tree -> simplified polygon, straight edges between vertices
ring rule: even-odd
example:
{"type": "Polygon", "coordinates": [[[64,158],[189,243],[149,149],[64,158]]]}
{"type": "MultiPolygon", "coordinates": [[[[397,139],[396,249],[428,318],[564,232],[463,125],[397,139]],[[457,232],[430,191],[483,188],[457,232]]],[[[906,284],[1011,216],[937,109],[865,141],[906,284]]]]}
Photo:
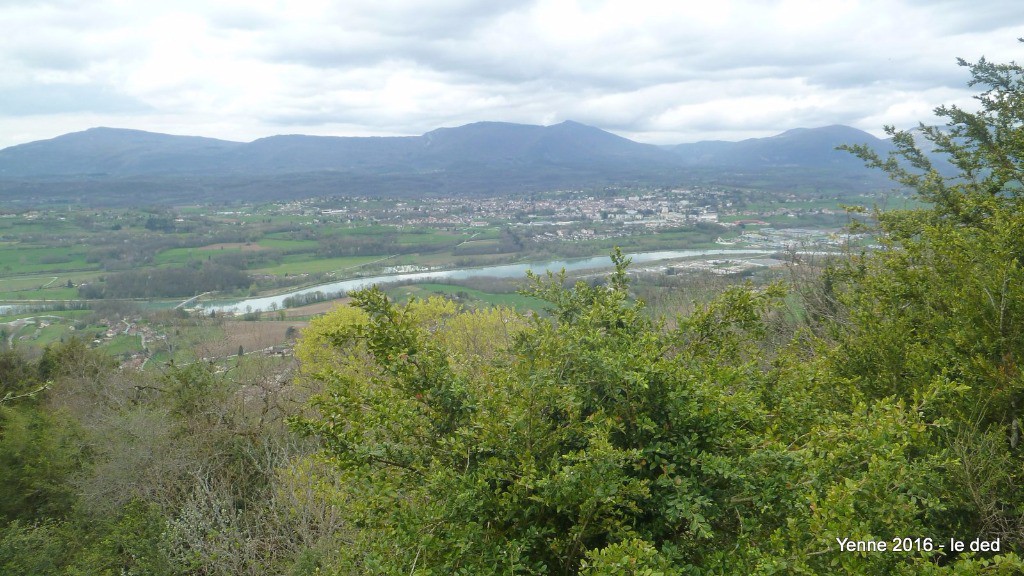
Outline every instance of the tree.
{"type": "Polygon", "coordinates": [[[997,64],[982,58],[975,64],[958,58],[959,65],[968,68],[971,74],[970,86],[980,86],[984,88],[975,98],[979,105],[978,111],[970,112],[954,105],[935,108],[935,115],[949,120],[944,127],[919,125],[918,134],[933,145],[935,155],[925,154],[918,145],[915,133],[886,126],[885,130],[893,139],[896,149],[884,160],[866,146],[842,146],[864,159],[868,165],[884,170],[892,179],[915,191],[920,198],[932,204],[932,208],[924,212],[933,221],[946,221],[973,226],[983,226],[1001,211],[1019,209],[1024,187],[1024,167],[1021,162],[1024,145],[1024,106],[1021,101],[1024,90],[1024,68],[1015,63],[997,64]],[[934,155],[942,156],[957,172],[951,176],[944,176],[933,160],[934,155]]]}
{"type": "Polygon", "coordinates": [[[907,397],[927,386],[927,380],[942,371],[973,390],[974,401],[963,410],[986,423],[997,422],[1008,427],[1021,420],[1020,408],[1024,408],[1024,386],[1016,366],[1024,351],[1024,147],[1024,68],[1014,63],[996,65],[983,58],[976,63],[958,62],[971,71],[970,85],[982,87],[975,113],[953,106],[941,106],[934,112],[949,121],[944,128],[920,125],[917,134],[886,127],[897,148],[886,160],[861,145],[847,148],[916,193],[931,208],[879,214],[879,232],[888,250],[872,257],[856,259],[845,275],[856,289],[846,291],[846,303],[859,312],[846,336],[859,337],[860,347],[848,347],[848,371],[872,375],[879,385],[878,394],[891,390],[907,397]],[[918,135],[928,141],[957,171],[945,177],[932,158],[917,146],[918,135]],[[926,354],[906,344],[915,343],[931,354],[926,354]],[[873,314],[884,326],[868,319],[873,314]]]}
{"type": "Polygon", "coordinates": [[[940,514],[944,531],[1000,537],[1018,551],[1022,547],[1019,487],[1024,471],[1019,449],[1024,406],[1024,378],[1018,365],[1024,355],[1024,161],[1024,68],[1015,63],[999,64],[982,59],[975,63],[958,60],[971,74],[970,85],[981,87],[975,112],[955,106],[940,106],[934,113],[948,121],[944,127],[920,125],[915,132],[886,127],[897,149],[884,159],[861,145],[846,147],[930,204],[927,208],[878,214],[878,234],[884,250],[852,259],[832,277],[846,313],[844,322],[833,326],[840,345],[831,355],[833,373],[856,380],[867,399],[895,397],[908,404],[926,404],[925,414],[935,427],[933,454],[945,460],[943,476],[932,493],[956,503],[940,514]],[[935,152],[925,153],[919,145],[923,138],[935,152]],[[953,170],[940,169],[945,161],[953,170]]]}

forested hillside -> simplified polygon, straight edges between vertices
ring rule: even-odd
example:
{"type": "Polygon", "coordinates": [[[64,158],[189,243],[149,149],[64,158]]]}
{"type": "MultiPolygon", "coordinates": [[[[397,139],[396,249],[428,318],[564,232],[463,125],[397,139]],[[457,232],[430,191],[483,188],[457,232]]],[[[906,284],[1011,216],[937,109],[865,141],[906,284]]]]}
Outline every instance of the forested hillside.
{"type": "Polygon", "coordinates": [[[872,190],[884,179],[867,170],[852,156],[834,150],[841,143],[864,143],[881,152],[891,149],[890,143],[856,129],[841,126],[791,130],[774,137],[733,142],[707,142],[679,145],[670,150],[628,140],[597,128],[569,121],[549,126],[486,122],[433,130],[416,137],[356,137],[274,136],[246,143],[109,128],[95,128],[0,150],[0,197],[9,202],[44,204],[69,202],[111,206],[170,205],[186,203],[294,199],[341,194],[412,198],[444,196],[481,197],[497,193],[505,195],[640,184],[661,187],[677,187],[680,182],[773,190],[824,189],[848,192],[872,190]]]}
{"type": "Polygon", "coordinates": [[[526,315],[500,308],[469,310],[442,298],[395,304],[376,288],[353,294],[353,305],[319,318],[302,334],[297,373],[270,377],[255,363],[219,375],[201,363],[142,373],[120,372],[75,340],[52,348],[35,360],[9,351],[0,356],[0,572],[7,574],[599,574],[1017,574],[1024,570],[1024,462],[1021,443],[1024,378],[1018,365],[1024,355],[1024,172],[1024,67],[982,61],[965,65],[979,89],[976,111],[939,107],[948,126],[907,132],[890,129],[897,150],[887,159],[856,145],[849,150],[916,192],[928,208],[876,215],[880,249],[849,254],[818,267],[796,263],[792,282],[731,288],[685,317],[654,318],[630,290],[628,261],[616,251],[614,272],[604,281],[567,286],[559,276],[530,277],[525,292],[550,304],[546,314],[526,315]],[[914,141],[923,137],[960,171],[951,179],[936,170],[914,141]]]}

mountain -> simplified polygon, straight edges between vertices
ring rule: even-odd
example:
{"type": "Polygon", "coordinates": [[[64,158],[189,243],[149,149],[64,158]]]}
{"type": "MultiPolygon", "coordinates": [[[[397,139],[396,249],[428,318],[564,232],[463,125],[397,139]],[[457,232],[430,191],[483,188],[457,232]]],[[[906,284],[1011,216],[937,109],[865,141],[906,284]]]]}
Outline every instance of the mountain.
{"type": "Polygon", "coordinates": [[[438,160],[446,158],[469,162],[497,164],[538,163],[556,164],[589,165],[596,162],[672,164],[673,160],[657,147],[636,142],[593,127],[570,121],[550,126],[521,125],[495,122],[480,122],[456,128],[443,128],[429,132],[421,138],[430,157],[438,160]]]}
{"type": "Polygon", "coordinates": [[[541,191],[560,188],[645,184],[649,185],[718,184],[739,186],[864,188],[872,183],[860,161],[833,148],[842,143],[867,143],[883,153],[890,144],[858,130],[843,126],[791,130],[776,136],[735,142],[702,142],[665,148],[638,143],[591,126],[569,121],[547,127],[487,121],[436,130],[414,137],[334,137],[285,135],[263,138],[248,143],[111,128],[97,128],[0,150],[0,198],[44,197],[95,200],[99,194],[113,202],[130,191],[128,201],[170,201],[292,198],[328,194],[454,194],[471,195],[541,191]]]}
{"type": "Polygon", "coordinates": [[[416,137],[326,137],[292,135],[264,138],[248,143],[107,128],[97,128],[0,150],[0,177],[23,178],[82,175],[130,176],[172,174],[277,174],[331,171],[385,172],[435,170],[474,165],[527,167],[534,164],[589,166],[638,163],[671,165],[675,160],[659,148],[635,142],[573,121],[547,127],[493,122],[481,122],[455,128],[441,128],[416,137]]]}
{"type": "Polygon", "coordinates": [[[292,135],[282,135],[259,139],[234,149],[219,158],[220,173],[267,174],[288,174],[323,171],[350,171],[375,173],[406,169],[415,161],[418,137],[335,137],[292,135]]]}
{"type": "Polygon", "coordinates": [[[864,164],[850,153],[836,150],[841,144],[865,144],[884,154],[893,148],[889,140],[883,140],[849,126],[835,125],[817,128],[802,128],[792,129],[772,137],[751,139],[735,142],[710,141],[678,145],[671,149],[687,166],[711,166],[741,168],[780,168],[784,167],[825,168],[848,170],[861,170],[864,164]]]}
{"type": "Polygon", "coordinates": [[[64,135],[49,140],[37,141],[0,150],[0,178],[47,177],[57,176],[178,173],[199,168],[216,169],[214,162],[218,156],[243,144],[235,142],[191,136],[175,136],[135,130],[107,128],[102,127],[64,135]]]}

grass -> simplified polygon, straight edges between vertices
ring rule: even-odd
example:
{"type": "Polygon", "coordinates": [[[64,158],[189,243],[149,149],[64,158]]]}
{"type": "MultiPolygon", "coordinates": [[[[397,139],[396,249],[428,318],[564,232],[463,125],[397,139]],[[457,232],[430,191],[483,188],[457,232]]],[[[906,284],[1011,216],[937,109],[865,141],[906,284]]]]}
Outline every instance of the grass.
{"type": "Polygon", "coordinates": [[[265,237],[256,243],[262,247],[281,250],[288,252],[310,252],[316,250],[319,246],[319,242],[315,240],[295,240],[279,238],[265,237]]]}
{"type": "Polygon", "coordinates": [[[376,225],[370,225],[366,226],[333,227],[327,235],[332,236],[361,235],[384,235],[396,233],[396,229],[392,226],[376,225]]]}
{"type": "Polygon", "coordinates": [[[114,337],[108,342],[101,346],[103,350],[113,355],[122,355],[126,353],[139,352],[143,351],[141,337],[137,335],[127,335],[121,334],[114,337]]]}
{"type": "Polygon", "coordinates": [[[59,272],[63,271],[96,269],[99,265],[86,262],[84,251],[60,247],[37,247],[15,244],[0,247],[0,276],[19,274],[27,274],[48,271],[59,272]]]}
{"type": "Polygon", "coordinates": [[[538,299],[516,293],[492,293],[456,285],[429,283],[393,287],[387,290],[388,294],[397,300],[407,301],[410,297],[425,298],[439,294],[466,300],[471,304],[475,301],[488,306],[503,306],[513,308],[520,312],[533,311],[540,311],[550,304],[538,299]]]}
{"type": "Polygon", "coordinates": [[[172,361],[176,364],[183,365],[197,360],[196,356],[191,350],[181,349],[175,349],[173,354],[166,350],[161,350],[156,352],[151,355],[149,362],[146,366],[160,366],[165,365],[172,361]]]}
{"type": "Polygon", "coordinates": [[[191,260],[206,260],[208,257],[241,252],[241,248],[226,248],[213,250],[197,248],[175,248],[162,251],[154,258],[154,263],[158,265],[173,264],[184,264],[191,260]]]}
{"type": "Polygon", "coordinates": [[[252,271],[256,273],[279,275],[292,274],[332,272],[350,269],[384,258],[384,256],[356,256],[318,259],[310,255],[293,255],[284,257],[282,263],[277,265],[252,271]]]}
{"type": "Polygon", "coordinates": [[[60,341],[68,332],[68,326],[63,324],[52,324],[44,328],[40,329],[34,340],[34,344],[41,347],[60,341]]]}
{"type": "MultiPolygon", "coordinates": [[[[39,326],[34,322],[25,325],[14,332],[16,345],[34,348],[42,348],[79,333],[70,330],[70,324],[65,321],[52,318],[40,318],[40,322],[46,322],[47,326],[39,326]]],[[[20,317],[33,317],[30,315],[23,315],[20,317]]],[[[58,314],[47,314],[47,316],[55,316],[58,314]]],[[[89,312],[87,311],[75,311],[79,312],[89,312]]]]}
{"type": "Polygon", "coordinates": [[[58,277],[56,281],[53,280],[55,276],[51,275],[43,276],[26,276],[18,277],[0,278],[0,291],[5,292],[13,292],[29,290],[35,290],[53,281],[54,285],[58,283],[63,279],[58,277]]]}
{"type": "Polygon", "coordinates": [[[458,245],[460,250],[471,250],[492,249],[496,249],[499,245],[499,239],[476,239],[474,240],[467,240],[458,245]]]}
{"type": "Polygon", "coordinates": [[[67,288],[65,283],[56,282],[53,287],[10,291],[3,290],[0,284],[0,300],[6,301],[17,300],[73,300],[78,298],[78,288],[67,288]]]}
{"type": "Polygon", "coordinates": [[[93,313],[91,310],[65,310],[63,311],[54,311],[32,312],[21,314],[0,316],[0,323],[5,323],[24,318],[33,318],[41,316],[58,316],[70,320],[87,316],[93,313]]]}
{"type": "Polygon", "coordinates": [[[502,233],[501,229],[493,227],[488,228],[475,228],[464,233],[469,233],[472,239],[477,240],[499,239],[501,237],[502,233]]]}
{"type": "Polygon", "coordinates": [[[82,273],[70,275],[40,275],[0,278],[0,302],[27,300],[72,300],[78,298],[78,286],[85,278],[82,273]],[[68,288],[67,283],[71,278],[76,287],[68,288]]]}
{"type": "Polygon", "coordinates": [[[15,219],[0,219],[0,232],[10,232],[16,234],[36,234],[51,235],[76,231],[81,229],[72,222],[52,218],[44,219],[28,220],[13,218],[15,219]]]}
{"type": "Polygon", "coordinates": [[[453,245],[457,244],[463,240],[468,239],[472,235],[464,233],[456,233],[436,231],[427,231],[409,232],[407,231],[400,234],[398,238],[399,244],[408,245],[438,246],[445,245],[453,245]]]}
{"type": "Polygon", "coordinates": [[[176,327],[170,330],[169,335],[175,347],[188,347],[200,344],[207,341],[224,338],[224,332],[222,328],[218,326],[210,324],[199,324],[201,325],[184,326],[176,327]]]}

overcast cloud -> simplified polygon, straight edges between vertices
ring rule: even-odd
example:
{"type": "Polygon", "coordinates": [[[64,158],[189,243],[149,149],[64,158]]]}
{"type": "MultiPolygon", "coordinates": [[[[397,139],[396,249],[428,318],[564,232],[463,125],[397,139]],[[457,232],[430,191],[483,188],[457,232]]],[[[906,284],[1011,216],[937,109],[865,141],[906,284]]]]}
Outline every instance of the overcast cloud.
{"type": "Polygon", "coordinates": [[[939,104],[971,105],[967,72],[956,65],[956,58],[1022,61],[1024,16],[1017,2],[932,0],[688,1],[610,0],[606,1],[372,0],[282,2],[267,0],[145,2],[126,0],[0,2],[5,39],[0,45],[0,148],[102,125],[243,141],[283,133],[334,135],[416,135],[435,128],[485,120],[546,124],[572,119],[640,141],[659,144],[766,136],[796,127],[848,124],[880,135],[883,123],[906,127],[929,118],[939,104]]]}

